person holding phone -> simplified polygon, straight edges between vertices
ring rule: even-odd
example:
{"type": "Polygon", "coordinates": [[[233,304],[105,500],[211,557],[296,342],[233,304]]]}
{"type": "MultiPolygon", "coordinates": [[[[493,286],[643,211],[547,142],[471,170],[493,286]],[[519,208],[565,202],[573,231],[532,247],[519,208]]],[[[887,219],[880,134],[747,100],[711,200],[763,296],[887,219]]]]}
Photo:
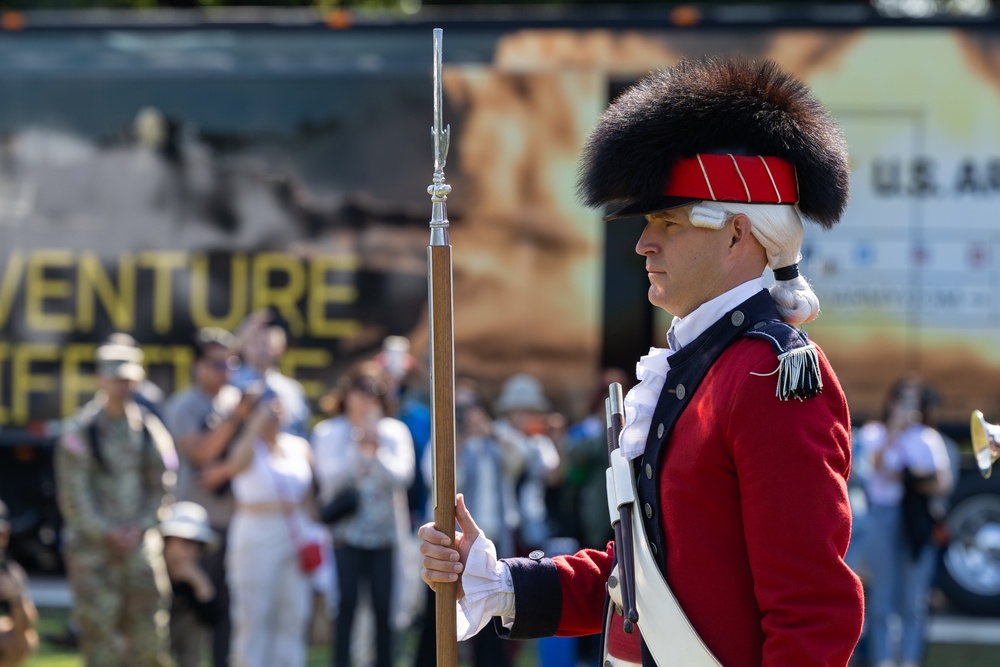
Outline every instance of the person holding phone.
{"type": "Polygon", "coordinates": [[[319,490],[320,517],[324,515],[323,508],[350,486],[357,495],[357,509],[331,526],[341,599],[335,623],[334,667],[351,667],[351,641],[360,583],[367,581],[375,616],[376,667],[392,667],[394,639],[391,618],[395,566],[399,534],[410,531],[406,491],[415,473],[414,445],[407,426],[390,415],[388,399],[389,380],[380,364],[368,360],[353,366],[337,383],[327,402],[328,407],[335,416],[317,424],[312,434],[319,490]]]}
{"type": "Polygon", "coordinates": [[[914,502],[930,509],[929,500],[947,498],[953,487],[952,469],[944,438],[931,424],[932,412],[939,400],[935,391],[918,379],[910,377],[899,380],[889,389],[882,421],[866,423],[857,435],[860,452],[868,461],[870,472],[864,481],[868,505],[868,529],[865,534],[864,549],[869,572],[867,649],[876,666],[894,664],[897,656],[902,667],[917,667],[922,661],[926,643],[925,633],[928,610],[928,592],[932,581],[939,549],[931,520],[923,531],[915,525],[921,507],[913,507],[914,502]],[[899,615],[902,631],[897,644],[891,631],[891,617],[899,615]]]}
{"type": "Polygon", "coordinates": [[[234,667],[302,667],[306,660],[306,632],[312,608],[311,574],[320,562],[304,563],[300,555],[307,544],[312,544],[316,554],[321,554],[322,546],[315,533],[326,533],[313,520],[313,455],[307,440],[281,430],[284,409],[279,398],[274,392],[264,389],[245,428],[228,453],[224,463],[232,472],[232,490],[236,503],[227,538],[229,544],[226,565],[232,608],[233,630],[231,660],[234,667]]]}
{"type": "Polygon", "coordinates": [[[236,340],[232,334],[220,328],[208,327],[197,331],[194,342],[193,384],[171,396],[164,408],[165,422],[176,443],[180,461],[176,493],[177,500],[194,502],[206,509],[210,525],[218,540],[219,546],[204,557],[203,566],[208,573],[216,590],[221,611],[212,631],[212,661],[214,667],[227,667],[229,660],[231,631],[229,590],[226,582],[225,559],[227,548],[226,535],[235,508],[230,485],[234,471],[223,462],[231,442],[242,430],[259,397],[250,391],[245,395],[230,383],[230,374],[237,364],[236,340]]]}

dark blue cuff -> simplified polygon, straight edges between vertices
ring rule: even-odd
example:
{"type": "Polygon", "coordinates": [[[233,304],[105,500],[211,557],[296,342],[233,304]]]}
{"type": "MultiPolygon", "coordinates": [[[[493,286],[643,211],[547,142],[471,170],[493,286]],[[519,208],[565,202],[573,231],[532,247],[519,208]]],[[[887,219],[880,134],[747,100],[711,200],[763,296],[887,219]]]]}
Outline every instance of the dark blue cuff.
{"type": "Polygon", "coordinates": [[[561,617],[561,606],[562,600],[561,585],[557,567],[551,559],[514,558],[504,560],[511,572],[515,597],[515,619],[512,627],[508,629],[503,626],[500,618],[494,618],[495,629],[501,638],[521,640],[553,636],[558,628],[561,617]]]}

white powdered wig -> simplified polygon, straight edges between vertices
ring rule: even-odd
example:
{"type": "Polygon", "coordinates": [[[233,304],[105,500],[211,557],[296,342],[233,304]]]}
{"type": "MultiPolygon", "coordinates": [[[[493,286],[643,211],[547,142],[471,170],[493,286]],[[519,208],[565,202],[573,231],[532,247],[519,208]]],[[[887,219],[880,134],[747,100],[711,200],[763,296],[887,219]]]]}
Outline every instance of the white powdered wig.
{"type": "MultiPolygon", "coordinates": [[[[738,214],[745,214],[751,223],[751,232],[766,251],[769,267],[773,270],[796,264],[801,258],[800,252],[803,235],[802,221],[797,206],[768,204],[748,204],[733,202],[701,201],[694,205],[690,214],[692,225],[721,230],[727,220],[738,214]]],[[[800,275],[790,280],[777,280],[769,290],[783,319],[793,326],[812,321],[819,314],[819,300],[805,278],[800,275]]]]}

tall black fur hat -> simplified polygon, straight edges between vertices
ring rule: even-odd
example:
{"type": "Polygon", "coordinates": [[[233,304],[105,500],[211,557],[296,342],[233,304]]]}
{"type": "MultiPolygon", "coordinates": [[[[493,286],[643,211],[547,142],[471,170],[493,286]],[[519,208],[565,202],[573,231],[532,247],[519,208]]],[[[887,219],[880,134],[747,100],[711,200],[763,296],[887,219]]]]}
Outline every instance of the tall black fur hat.
{"type": "Polygon", "coordinates": [[[706,199],[766,203],[798,203],[801,214],[827,228],[838,222],[848,200],[849,178],[847,147],[840,128],[806,86],[769,61],[753,61],[741,58],[711,58],[684,61],[668,69],[651,73],[622,94],[606,110],[588,138],[582,157],[579,191],[586,205],[612,207],[608,219],[646,214],[706,199]],[[733,172],[729,195],[715,182],[707,157],[733,172]],[[676,183],[686,179],[708,189],[704,193],[676,183]],[[790,197],[776,172],[778,167],[786,169],[790,197]],[[752,177],[747,171],[748,164],[760,172],[752,177]],[[742,172],[733,156],[751,156],[741,158],[742,172]]]}

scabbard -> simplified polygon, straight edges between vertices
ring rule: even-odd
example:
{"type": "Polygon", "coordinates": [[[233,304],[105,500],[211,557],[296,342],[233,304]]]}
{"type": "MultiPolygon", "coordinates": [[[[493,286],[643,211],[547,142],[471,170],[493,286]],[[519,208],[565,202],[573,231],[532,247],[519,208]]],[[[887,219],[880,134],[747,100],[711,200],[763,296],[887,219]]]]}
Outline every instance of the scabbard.
{"type": "MultiPolygon", "coordinates": [[[[608,500],[617,506],[618,520],[611,516],[615,535],[615,547],[622,587],[622,598],[624,617],[623,626],[625,633],[631,633],[639,619],[635,602],[635,581],[633,539],[632,503],[621,503],[617,498],[608,500]]],[[[621,385],[613,382],[609,387],[609,396],[606,403],[607,429],[607,444],[610,464],[614,467],[614,459],[622,455],[617,451],[619,447],[619,437],[624,426],[624,410],[621,385]]]]}

